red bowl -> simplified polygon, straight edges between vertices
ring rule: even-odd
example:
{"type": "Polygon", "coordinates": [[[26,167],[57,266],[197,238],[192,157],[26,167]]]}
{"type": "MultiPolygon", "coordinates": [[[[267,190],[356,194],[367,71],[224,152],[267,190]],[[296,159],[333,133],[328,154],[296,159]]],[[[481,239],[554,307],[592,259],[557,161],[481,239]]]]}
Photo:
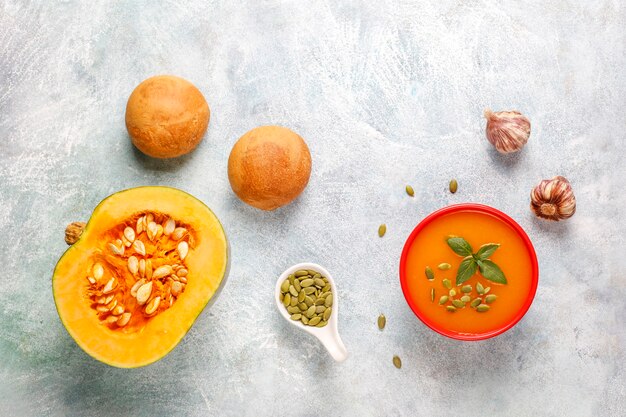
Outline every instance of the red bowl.
{"type": "Polygon", "coordinates": [[[412,232],[406,241],[401,255],[399,271],[401,287],[407,302],[414,313],[424,324],[434,331],[451,338],[466,341],[475,341],[491,338],[503,333],[519,322],[529,309],[535,295],[538,283],[538,265],[535,250],[529,238],[519,224],[506,214],[492,207],[480,204],[470,203],[462,203],[448,206],[435,211],[422,220],[412,232]],[[530,291],[524,303],[516,315],[502,327],[484,333],[474,334],[466,334],[448,330],[435,324],[418,309],[415,301],[411,298],[407,284],[406,265],[408,253],[416,237],[428,224],[444,215],[462,211],[473,211],[492,215],[510,226],[524,242],[531,261],[532,270],[530,291]]]}

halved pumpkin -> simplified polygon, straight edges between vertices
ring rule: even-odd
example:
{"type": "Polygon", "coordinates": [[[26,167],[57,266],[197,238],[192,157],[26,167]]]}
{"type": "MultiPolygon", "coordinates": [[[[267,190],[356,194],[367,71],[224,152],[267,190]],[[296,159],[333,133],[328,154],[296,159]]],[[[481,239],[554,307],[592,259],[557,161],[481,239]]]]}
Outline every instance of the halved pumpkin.
{"type": "Polygon", "coordinates": [[[71,336],[84,351],[96,359],[113,366],[127,368],[140,367],[161,359],[179,343],[207,304],[219,291],[227,276],[229,259],[228,244],[222,225],[210,209],[194,197],[182,191],[167,187],[140,187],[119,192],[104,199],[95,209],[88,223],[72,223],[66,231],[66,239],[71,246],[62,257],[55,268],[52,281],[54,299],[61,321],[71,336]]]}

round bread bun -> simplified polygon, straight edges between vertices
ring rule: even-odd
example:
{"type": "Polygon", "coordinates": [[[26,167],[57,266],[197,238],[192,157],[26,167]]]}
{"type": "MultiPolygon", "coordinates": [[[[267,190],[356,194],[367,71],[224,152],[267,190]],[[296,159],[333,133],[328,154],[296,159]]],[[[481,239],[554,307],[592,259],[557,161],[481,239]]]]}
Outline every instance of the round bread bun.
{"type": "Polygon", "coordinates": [[[228,175],[231,186],[236,195],[247,204],[263,210],[273,210],[290,203],[302,192],[308,183],[311,171],[311,157],[308,146],[299,135],[287,128],[278,126],[262,126],[251,130],[242,136],[236,143],[231,151],[228,163],[228,175]]]}
{"type": "Polygon", "coordinates": [[[160,75],[145,80],[136,87],[130,96],[126,108],[126,126],[133,144],[142,152],[152,157],[159,158],[174,158],[191,152],[201,142],[208,125],[210,116],[210,109],[203,95],[193,84],[179,77],[168,75],[160,75]]]}

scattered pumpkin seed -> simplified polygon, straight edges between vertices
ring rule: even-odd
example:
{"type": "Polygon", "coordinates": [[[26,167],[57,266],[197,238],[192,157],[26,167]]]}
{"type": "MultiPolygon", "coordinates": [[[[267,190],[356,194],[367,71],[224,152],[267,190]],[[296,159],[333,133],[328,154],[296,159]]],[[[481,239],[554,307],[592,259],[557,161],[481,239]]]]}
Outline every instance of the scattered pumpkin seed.
{"type": "Polygon", "coordinates": [[[407,194],[412,197],[414,196],[414,191],[411,185],[406,185],[405,189],[407,194]]]}
{"type": "Polygon", "coordinates": [[[442,284],[443,282],[443,286],[447,289],[451,289],[452,285],[451,286],[451,281],[448,279],[443,279],[442,284]]]}
{"type": "Polygon", "coordinates": [[[450,297],[453,297],[457,295],[455,294],[457,294],[455,289],[450,289],[449,292],[450,297]]]}
{"type": "Polygon", "coordinates": [[[479,297],[473,300],[470,305],[473,308],[475,308],[482,303],[482,299],[479,297]]]}
{"type": "Polygon", "coordinates": [[[449,297],[446,295],[442,295],[444,296],[441,296],[439,300],[439,304],[442,305],[446,303],[448,301],[449,297]]]}
{"type": "Polygon", "coordinates": [[[485,296],[485,302],[488,304],[490,304],[494,302],[497,298],[497,296],[493,294],[492,294],[485,296]]]}
{"type": "Polygon", "coordinates": [[[472,286],[470,285],[464,285],[461,289],[462,292],[465,293],[470,293],[472,290],[472,286]]]}
{"type": "Polygon", "coordinates": [[[456,307],[459,308],[463,308],[465,307],[465,303],[463,301],[455,299],[456,300],[452,300],[452,304],[456,307]]]}
{"type": "Polygon", "coordinates": [[[469,295],[465,295],[463,296],[459,299],[465,303],[467,303],[471,301],[471,297],[469,295]]]}
{"type": "Polygon", "coordinates": [[[402,363],[400,357],[396,355],[394,355],[392,361],[394,366],[398,369],[400,369],[402,365],[402,363]]]}
{"type": "Polygon", "coordinates": [[[425,271],[425,276],[426,276],[428,280],[432,280],[435,278],[433,270],[429,267],[431,266],[426,266],[425,271]]]}
{"type": "Polygon", "coordinates": [[[446,306],[446,310],[450,312],[456,312],[457,308],[456,310],[456,307],[452,306],[446,306]]]}
{"type": "Polygon", "coordinates": [[[487,312],[490,308],[491,307],[485,304],[481,304],[476,307],[476,311],[481,312],[487,312]]]}
{"type": "Polygon", "coordinates": [[[490,287],[486,287],[484,290],[484,294],[488,294],[489,293],[491,288],[490,287]]]}
{"type": "Polygon", "coordinates": [[[386,231],[386,226],[385,224],[381,224],[378,229],[378,233],[379,237],[383,237],[385,235],[386,231]]]}
{"type": "Polygon", "coordinates": [[[449,184],[449,189],[451,193],[455,194],[458,188],[458,183],[456,179],[452,179],[449,184]]]}
{"type": "Polygon", "coordinates": [[[447,263],[441,263],[438,265],[438,269],[443,270],[447,270],[451,269],[451,264],[447,263]]]}
{"type": "Polygon", "coordinates": [[[381,314],[380,314],[377,321],[378,327],[381,330],[383,330],[386,324],[386,319],[385,315],[381,314]]]}
{"type": "Polygon", "coordinates": [[[476,290],[480,296],[484,294],[484,288],[483,286],[479,281],[476,285],[476,290]]]}
{"type": "Polygon", "coordinates": [[[435,289],[433,288],[431,288],[430,293],[431,302],[434,302],[435,296],[435,289]]]}

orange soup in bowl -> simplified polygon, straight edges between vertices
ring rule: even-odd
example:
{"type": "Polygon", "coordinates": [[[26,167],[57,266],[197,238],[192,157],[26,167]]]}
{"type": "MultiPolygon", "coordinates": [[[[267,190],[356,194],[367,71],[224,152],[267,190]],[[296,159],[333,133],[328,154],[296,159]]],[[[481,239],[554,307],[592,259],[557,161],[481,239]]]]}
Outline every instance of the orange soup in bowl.
{"type": "Polygon", "coordinates": [[[430,328],[446,336],[462,340],[478,340],[492,337],[507,330],[517,323],[530,307],[537,287],[538,271],[536,256],[529,238],[517,223],[500,211],[487,206],[475,204],[461,204],[443,208],[430,215],[417,226],[405,244],[400,264],[401,285],[406,299],[415,314],[430,328]]]}

